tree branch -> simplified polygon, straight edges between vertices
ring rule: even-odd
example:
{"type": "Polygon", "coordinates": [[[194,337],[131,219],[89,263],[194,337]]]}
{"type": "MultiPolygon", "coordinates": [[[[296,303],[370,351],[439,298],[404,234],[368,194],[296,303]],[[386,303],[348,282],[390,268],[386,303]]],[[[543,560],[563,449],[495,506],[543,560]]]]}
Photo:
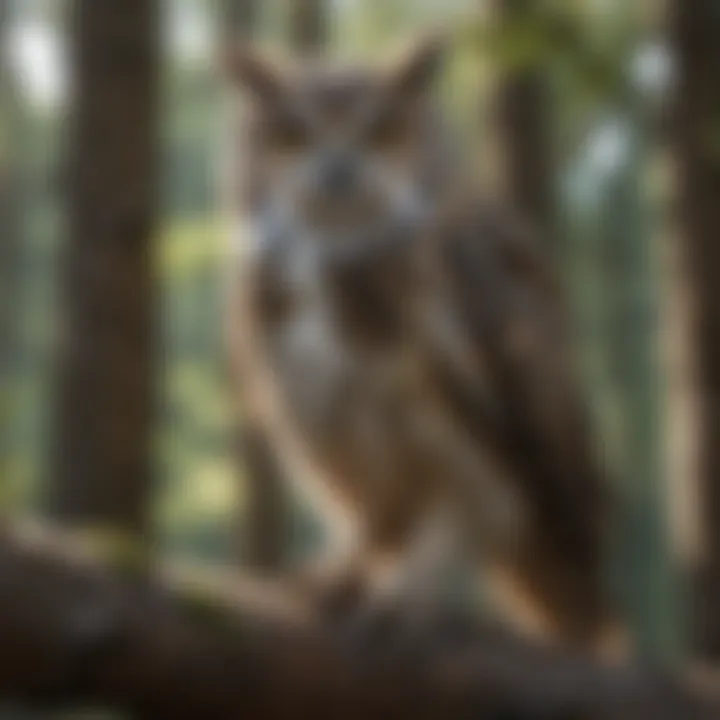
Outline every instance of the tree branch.
{"type": "Polygon", "coordinates": [[[112,570],[71,539],[9,531],[0,536],[0,698],[53,707],[103,704],[146,718],[399,718],[566,718],[596,720],[634,718],[701,720],[720,717],[720,713],[661,676],[639,670],[602,668],[568,653],[535,647],[488,630],[448,620],[428,634],[411,654],[393,653],[381,642],[359,654],[315,621],[308,609],[288,600],[277,586],[248,579],[228,581],[226,576],[173,571],[139,572],[137,566],[112,570]]]}

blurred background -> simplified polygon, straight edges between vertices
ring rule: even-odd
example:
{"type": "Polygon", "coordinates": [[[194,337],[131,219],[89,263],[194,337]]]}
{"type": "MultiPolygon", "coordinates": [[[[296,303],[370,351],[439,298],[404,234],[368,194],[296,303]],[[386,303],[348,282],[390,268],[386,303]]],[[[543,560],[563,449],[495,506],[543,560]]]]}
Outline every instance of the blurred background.
{"type": "Polygon", "coordinates": [[[214,66],[219,46],[242,36],[283,55],[299,49],[338,58],[381,59],[421,31],[442,25],[453,40],[441,87],[456,131],[483,180],[507,196],[537,225],[568,286],[581,342],[584,377],[622,501],[611,571],[645,654],[675,664],[720,658],[720,281],[720,3],[707,0],[145,0],[0,0],[0,507],[3,513],[140,532],[158,553],[224,565],[239,563],[273,570],[311,553],[323,540],[317,520],[299,499],[280,491],[261,439],[235,426],[222,341],[222,272],[228,225],[222,205],[232,101],[214,66]]]}

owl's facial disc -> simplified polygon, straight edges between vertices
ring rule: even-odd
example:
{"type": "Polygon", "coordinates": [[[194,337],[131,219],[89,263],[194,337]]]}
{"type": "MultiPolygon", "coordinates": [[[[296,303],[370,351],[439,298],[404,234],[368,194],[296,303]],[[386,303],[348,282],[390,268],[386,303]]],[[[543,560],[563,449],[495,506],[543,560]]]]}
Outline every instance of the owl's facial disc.
{"type": "Polygon", "coordinates": [[[426,186],[432,158],[437,149],[430,117],[432,81],[439,63],[439,47],[424,46],[389,72],[354,69],[337,69],[301,72],[293,77],[281,73],[253,55],[244,54],[235,66],[235,73],[254,98],[251,127],[254,180],[260,185],[260,204],[265,211],[289,215],[313,232],[336,238],[374,227],[406,222],[427,209],[426,186]]]}

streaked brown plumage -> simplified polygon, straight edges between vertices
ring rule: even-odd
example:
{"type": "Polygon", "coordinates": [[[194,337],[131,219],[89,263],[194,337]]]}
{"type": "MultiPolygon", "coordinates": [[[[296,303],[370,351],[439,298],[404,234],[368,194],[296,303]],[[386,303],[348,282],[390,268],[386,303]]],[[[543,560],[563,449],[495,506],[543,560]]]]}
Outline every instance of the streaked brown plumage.
{"type": "Polygon", "coordinates": [[[304,461],[321,484],[359,524],[364,556],[405,555],[427,521],[442,511],[455,531],[500,584],[509,582],[533,606],[548,629],[568,641],[592,643],[610,620],[610,607],[602,587],[603,547],[606,533],[607,498],[576,380],[560,290],[532,237],[505,214],[463,191],[459,199],[430,87],[437,59],[437,50],[424,48],[387,74],[366,71],[307,73],[288,90],[281,75],[247,52],[233,58],[233,70],[256,97],[249,176],[253,187],[246,208],[253,222],[253,239],[238,274],[231,322],[237,364],[255,388],[253,406],[270,428],[282,454],[304,461]],[[352,152],[350,190],[319,184],[316,176],[342,144],[345,162],[352,152]],[[389,127],[381,144],[372,123],[362,124],[370,110],[389,127]],[[293,141],[288,141],[286,124],[295,124],[293,141]],[[309,108],[314,120],[300,119],[309,108]]]}

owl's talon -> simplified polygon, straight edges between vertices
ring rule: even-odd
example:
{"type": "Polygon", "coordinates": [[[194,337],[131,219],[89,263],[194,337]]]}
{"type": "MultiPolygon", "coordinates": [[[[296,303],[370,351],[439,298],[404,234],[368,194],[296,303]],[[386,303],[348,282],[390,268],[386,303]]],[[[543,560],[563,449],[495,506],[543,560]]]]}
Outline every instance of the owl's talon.
{"type": "Polygon", "coordinates": [[[393,598],[393,600],[375,601],[368,600],[362,605],[338,627],[338,635],[342,643],[348,646],[352,654],[361,659],[384,657],[415,659],[420,660],[430,648],[436,616],[415,612],[393,598]]]}

